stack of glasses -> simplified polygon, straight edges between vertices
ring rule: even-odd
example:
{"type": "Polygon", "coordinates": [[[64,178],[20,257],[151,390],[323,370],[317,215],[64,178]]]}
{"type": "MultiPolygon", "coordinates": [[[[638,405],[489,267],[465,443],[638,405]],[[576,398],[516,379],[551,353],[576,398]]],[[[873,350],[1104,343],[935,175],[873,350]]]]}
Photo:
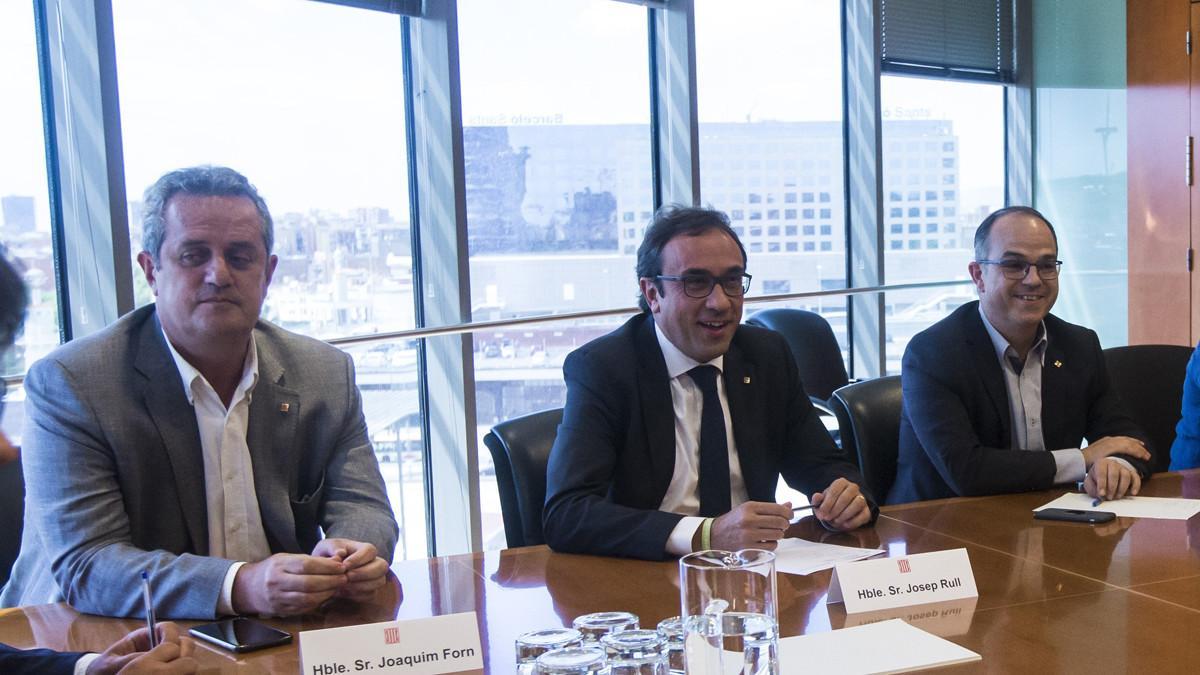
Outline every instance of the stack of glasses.
{"type": "Polygon", "coordinates": [[[516,642],[517,671],[522,674],[569,675],[667,675],[671,673],[683,673],[683,641],[682,624],[677,616],[660,622],[657,630],[641,630],[637,616],[628,612],[602,612],[577,617],[571,629],[563,628],[535,631],[521,635],[516,642]]]}

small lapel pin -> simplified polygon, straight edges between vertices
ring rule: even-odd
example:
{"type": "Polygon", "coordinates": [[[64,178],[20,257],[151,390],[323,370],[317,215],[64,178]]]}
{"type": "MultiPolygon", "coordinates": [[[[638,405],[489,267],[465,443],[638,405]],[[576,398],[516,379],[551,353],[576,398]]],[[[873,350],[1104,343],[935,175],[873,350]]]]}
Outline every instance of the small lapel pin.
{"type": "Polygon", "coordinates": [[[285,402],[280,404],[279,409],[280,413],[288,413],[290,408],[290,404],[285,402]]]}
{"type": "Polygon", "coordinates": [[[1059,368],[1061,368],[1063,364],[1060,360],[1055,360],[1053,363],[1054,367],[1059,368]]]}
{"type": "Polygon", "coordinates": [[[748,376],[747,376],[743,378],[743,384],[750,384],[752,379],[748,376]]]}

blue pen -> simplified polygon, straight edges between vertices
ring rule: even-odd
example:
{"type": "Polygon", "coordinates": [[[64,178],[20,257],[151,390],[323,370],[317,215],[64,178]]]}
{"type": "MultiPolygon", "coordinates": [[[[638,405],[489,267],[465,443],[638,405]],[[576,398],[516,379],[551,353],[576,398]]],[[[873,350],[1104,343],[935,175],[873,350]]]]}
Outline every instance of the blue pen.
{"type": "Polygon", "coordinates": [[[152,649],[156,647],[158,643],[156,632],[156,622],[154,610],[151,597],[151,588],[147,571],[142,570],[141,575],[143,590],[143,597],[146,621],[149,636],[149,647],[152,649]]]}
{"type": "Polygon", "coordinates": [[[1095,498],[1092,502],[1092,507],[1094,508],[1098,506],[1102,503],[1103,499],[1101,498],[1095,498]]]}

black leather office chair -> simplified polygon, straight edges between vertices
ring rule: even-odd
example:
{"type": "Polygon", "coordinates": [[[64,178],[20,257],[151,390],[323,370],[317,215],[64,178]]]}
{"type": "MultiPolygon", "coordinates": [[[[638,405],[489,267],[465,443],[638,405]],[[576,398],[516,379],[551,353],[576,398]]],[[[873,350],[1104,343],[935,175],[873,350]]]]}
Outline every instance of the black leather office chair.
{"type": "Polygon", "coordinates": [[[851,459],[856,458],[869,490],[879,504],[883,504],[895,479],[898,459],[898,446],[902,399],[901,381],[899,376],[887,376],[850,384],[834,391],[829,402],[838,419],[844,453],[851,459]]]}
{"type": "Polygon", "coordinates": [[[1104,349],[1105,361],[1112,383],[1133,419],[1149,437],[1154,451],[1154,472],[1166,471],[1170,463],[1170,450],[1175,438],[1175,428],[1180,418],[1183,386],[1187,364],[1193,351],[1191,347],[1171,345],[1136,345],[1104,349]]]}
{"type": "Polygon", "coordinates": [[[548,458],[562,418],[562,408],[557,408],[527,415],[497,424],[483,439],[491,454],[495,468],[508,547],[530,546],[544,543],[542,531],[542,516],[546,490],[546,477],[548,458]]]}
{"type": "Polygon", "coordinates": [[[7,582],[19,551],[23,524],[24,497],[25,493],[21,464],[19,459],[0,466],[0,587],[7,582]]]}
{"type": "Polygon", "coordinates": [[[849,382],[840,347],[830,324],[819,314],[805,310],[781,308],[757,311],[745,323],[780,332],[786,340],[796,361],[805,390],[809,396],[824,407],[834,390],[844,386],[849,382]]]}

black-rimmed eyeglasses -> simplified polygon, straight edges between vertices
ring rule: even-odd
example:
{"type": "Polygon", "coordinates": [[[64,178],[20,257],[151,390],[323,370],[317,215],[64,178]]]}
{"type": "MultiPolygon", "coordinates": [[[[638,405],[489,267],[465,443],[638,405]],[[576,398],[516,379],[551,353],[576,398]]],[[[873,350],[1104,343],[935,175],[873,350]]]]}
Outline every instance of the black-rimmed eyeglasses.
{"type": "Polygon", "coordinates": [[[655,276],[656,280],[679,282],[682,286],[685,294],[689,297],[696,298],[706,298],[710,295],[717,284],[721,286],[725,294],[730,297],[741,297],[748,291],[752,275],[745,273],[718,277],[707,274],[661,275],[655,276]]]}
{"type": "Polygon", "coordinates": [[[1047,261],[1040,261],[1035,263],[1017,259],[1008,259],[1004,260],[976,260],[980,264],[997,265],[1005,278],[1012,280],[1023,280],[1026,276],[1030,267],[1035,267],[1041,280],[1050,280],[1055,279],[1059,276],[1063,262],[1059,260],[1047,261]]]}

